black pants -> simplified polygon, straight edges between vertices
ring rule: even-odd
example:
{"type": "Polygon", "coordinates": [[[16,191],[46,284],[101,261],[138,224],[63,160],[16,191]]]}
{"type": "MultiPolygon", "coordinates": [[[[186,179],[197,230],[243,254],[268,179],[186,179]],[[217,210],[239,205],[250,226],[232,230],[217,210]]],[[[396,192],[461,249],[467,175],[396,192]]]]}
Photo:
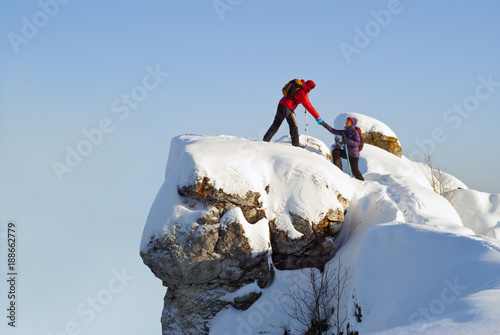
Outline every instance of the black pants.
{"type": "MultiPolygon", "coordinates": [[[[342,170],[342,165],[341,158],[347,159],[346,158],[346,154],[345,149],[335,149],[333,150],[332,151],[332,160],[335,165],[342,170]]],[[[358,165],[359,161],[359,157],[349,157],[349,161],[351,168],[351,170],[356,179],[361,180],[365,180],[359,170],[358,165]]]]}
{"type": "Polygon", "coordinates": [[[298,126],[296,118],[294,111],[287,107],[281,104],[278,104],[276,115],[272,124],[265,135],[263,141],[269,142],[275,134],[279,129],[284,119],[286,119],[288,123],[293,146],[299,146],[299,139],[298,126]]]}

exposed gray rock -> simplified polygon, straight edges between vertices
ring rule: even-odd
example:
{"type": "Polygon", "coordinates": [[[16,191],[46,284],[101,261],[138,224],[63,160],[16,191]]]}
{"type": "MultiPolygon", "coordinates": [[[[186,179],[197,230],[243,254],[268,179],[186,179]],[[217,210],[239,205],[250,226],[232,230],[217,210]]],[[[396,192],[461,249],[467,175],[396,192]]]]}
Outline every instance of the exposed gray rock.
{"type": "MultiPolygon", "coordinates": [[[[233,292],[245,285],[256,281],[259,286],[263,288],[270,282],[273,276],[273,270],[268,261],[270,246],[268,250],[258,253],[252,251],[241,224],[221,217],[221,222],[214,224],[210,221],[216,216],[211,215],[217,210],[211,210],[209,214],[210,219],[200,218],[198,222],[210,222],[210,224],[200,224],[196,229],[186,232],[176,226],[170,231],[165,233],[162,238],[151,241],[147,252],[141,253],[144,263],[149,266],[155,275],[161,279],[168,290],[164,300],[164,312],[162,316],[163,334],[202,334],[207,333],[208,323],[228,302],[220,298],[229,292],[233,292]]],[[[245,299],[233,302],[235,306],[244,306],[245,299]]]]}
{"type": "MultiPolygon", "coordinates": [[[[334,238],[340,230],[344,217],[344,209],[340,210],[330,210],[321,222],[312,224],[297,214],[291,214],[293,226],[303,235],[297,238],[292,238],[285,232],[278,229],[275,220],[270,221],[271,241],[273,251],[272,256],[273,263],[276,268],[282,270],[289,270],[310,267],[321,268],[333,255],[333,246],[334,238]]],[[[346,199],[342,197],[344,203],[348,203],[346,199]]]]}
{"type": "Polygon", "coordinates": [[[249,190],[245,196],[243,197],[226,193],[221,189],[216,189],[210,182],[210,178],[206,177],[202,177],[197,179],[196,183],[186,186],[181,187],[178,191],[180,195],[203,202],[207,206],[212,205],[222,212],[237,207],[241,209],[246,220],[250,223],[254,223],[265,217],[265,212],[261,208],[262,204],[258,201],[260,194],[249,190]]]}
{"type": "Polygon", "coordinates": [[[262,294],[262,292],[251,292],[249,293],[239,297],[234,298],[234,302],[231,305],[235,308],[239,310],[245,310],[249,308],[253,303],[259,299],[262,294]]]}

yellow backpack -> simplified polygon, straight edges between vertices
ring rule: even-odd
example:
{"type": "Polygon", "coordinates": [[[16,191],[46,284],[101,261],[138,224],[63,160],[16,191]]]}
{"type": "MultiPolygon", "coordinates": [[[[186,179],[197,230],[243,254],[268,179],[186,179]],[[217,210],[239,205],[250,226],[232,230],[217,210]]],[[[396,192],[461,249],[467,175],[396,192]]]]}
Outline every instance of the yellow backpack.
{"type": "Polygon", "coordinates": [[[303,83],[300,79],[294,79],[290,81],[283,87],[282,92],[284,96],[285,97],[292,100],[295,93],[298,89],[304,88],[303,83]]]}

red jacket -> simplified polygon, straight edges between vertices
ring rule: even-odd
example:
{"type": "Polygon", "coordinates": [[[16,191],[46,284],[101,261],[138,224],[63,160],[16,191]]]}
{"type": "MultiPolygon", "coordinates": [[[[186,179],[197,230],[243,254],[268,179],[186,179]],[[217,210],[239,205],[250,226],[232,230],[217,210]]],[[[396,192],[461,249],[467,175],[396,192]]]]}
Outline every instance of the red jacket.
{"type": "Polygon", "coordinates": [[[296,91],[293,97],[293,99],[289,99],[285,97],[282,98],[279,103],[293,110],[295,110],[298,105],[302,104],[311,115],[316,119],[320,117],[318,113],[309,101],[308,94],[315,85],[312,81],[306,81],[302,80],[304,88],[296,91]],[[310,85],[314,85],[311,88],[310,85]]]}

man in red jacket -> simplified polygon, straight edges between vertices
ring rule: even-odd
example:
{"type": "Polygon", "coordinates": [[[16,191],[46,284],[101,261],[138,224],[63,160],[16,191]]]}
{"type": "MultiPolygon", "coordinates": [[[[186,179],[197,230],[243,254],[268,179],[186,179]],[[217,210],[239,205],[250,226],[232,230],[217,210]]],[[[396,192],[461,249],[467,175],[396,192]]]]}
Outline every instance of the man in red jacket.
{"type": "Polygon", "coordinates": [[[299,146],[299,140],[298,125],[294,111],[300,103],[306,108],[306,109],[316,120],[320,125],[323,121],[316,110],[311,104],[308,97],[308,93],[316,87],[315,83],[311,80],[306,81],[302,80],[303,88],[298,89],[294,94],[292,99],[283,96],[278,105],[276,115],[274,121],[265,135],[263,141],[269,142],[279,129],[284,119],[286,119],[288,123],[293,146],[299,146]]]}

